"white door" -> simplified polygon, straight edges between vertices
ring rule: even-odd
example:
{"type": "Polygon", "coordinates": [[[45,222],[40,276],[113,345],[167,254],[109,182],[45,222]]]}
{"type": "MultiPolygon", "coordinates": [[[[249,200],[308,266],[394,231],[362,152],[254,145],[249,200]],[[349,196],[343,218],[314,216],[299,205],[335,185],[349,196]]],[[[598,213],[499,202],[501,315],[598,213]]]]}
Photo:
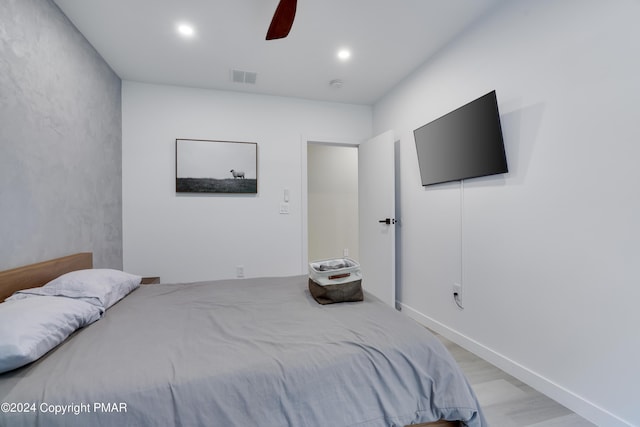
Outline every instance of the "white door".
{"type": "Polygon", "coordinates": [[[393,131],[388,131],[363,143],[358,146],[359,240],[360,261],[363,277],[362,285],[364,289],[395,308],[395,165],[394,136],[393,131]]]}

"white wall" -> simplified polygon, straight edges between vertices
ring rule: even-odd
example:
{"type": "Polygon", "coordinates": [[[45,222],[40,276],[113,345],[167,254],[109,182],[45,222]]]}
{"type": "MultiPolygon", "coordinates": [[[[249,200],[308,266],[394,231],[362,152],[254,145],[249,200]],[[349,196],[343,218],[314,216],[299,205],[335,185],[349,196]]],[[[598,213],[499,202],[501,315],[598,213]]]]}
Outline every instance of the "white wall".
{"type": "Polygon", "coordinates": [[[301,274],[303,263],[301,199],[301,148],[304,135],[325,136],[329,139],[365,140],[371,134],[371,107],[317,102],[287,98],[146,84],[124,81],[123,86],[123,233],[125,270],[145,275],[161,276],[163,282],[190,281],[229,278],[236,277],[236,266],[243,265],[246,277],[301,274]],[[186,138],[258,142],[258,195],[188,195],[175,193],[175,138],[186,138]],[[285,188],[290,190],[290,215],[280,215],[279,210],[285,188]]]}
{"type": "Polygon", "coordinates": [[[631,0],[601,1],[597,0],[523,1],[509,2],[461,36],[374,106],[374,134],[392,128],[400,138],[400,205],[401,279],[399,297],[405,311],[534,385],[602,426],[639,425],[640,343],[639,277],[640,253],[640,148],[639,103],[640,99],[639,2],[631,0]],[[497,91],[510,170],[509,174],[465,181],[463,192],[457,183],[421,188],[412,130],[493,89],[497,91]],[[451,297],[452,283],[463,280],[464,311],[456,308],[451,297]]]}
{"type": "Polygon", "coordinates": [[[309,247],[308,260],[315,260],[342,257],[346,248],[351,259],[359,260],[358,209],[358,147],[339,146],[324,144],[309,144],[307,152],[308,164],[307,172],[308,182],[308,243],[309,247]]]}

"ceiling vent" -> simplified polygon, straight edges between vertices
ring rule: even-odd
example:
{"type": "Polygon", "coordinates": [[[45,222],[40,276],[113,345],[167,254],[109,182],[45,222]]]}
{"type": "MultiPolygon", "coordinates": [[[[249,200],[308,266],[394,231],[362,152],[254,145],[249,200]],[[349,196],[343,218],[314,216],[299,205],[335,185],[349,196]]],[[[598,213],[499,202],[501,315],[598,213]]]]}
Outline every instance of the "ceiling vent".
{"type": "Polygon", "coordinates": [[[231,70],[231,78],[234,83],[255,84],[257,77],[257,73],[253,72],[237,70],[231,70]]]}

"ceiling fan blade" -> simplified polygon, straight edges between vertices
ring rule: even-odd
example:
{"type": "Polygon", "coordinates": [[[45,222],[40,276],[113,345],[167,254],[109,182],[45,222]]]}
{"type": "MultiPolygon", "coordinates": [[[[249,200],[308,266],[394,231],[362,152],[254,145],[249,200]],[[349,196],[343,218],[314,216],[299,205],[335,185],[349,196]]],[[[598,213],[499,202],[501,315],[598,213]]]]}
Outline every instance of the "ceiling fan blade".
{"type": "Polygon", "coordinates": [[[266,35],[266,40],[272,40],[286,37],[289,33],[293,24],[296,11],[297,0],[280,0],[266,35]]]}

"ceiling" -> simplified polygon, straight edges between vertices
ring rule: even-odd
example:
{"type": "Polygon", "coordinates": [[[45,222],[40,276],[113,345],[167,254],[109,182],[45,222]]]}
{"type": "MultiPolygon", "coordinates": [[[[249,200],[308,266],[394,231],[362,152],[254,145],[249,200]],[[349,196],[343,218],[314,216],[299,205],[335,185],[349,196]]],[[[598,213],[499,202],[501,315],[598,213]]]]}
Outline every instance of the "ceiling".
{"type": "Polygon", "coordinates": [[[294,24],[288,38],[266,41],[265,35],[279,0],[54,0],[61,9],[123,80],[247,92],[367,105],[372,104],[435,53],[503,0],[299,0],[294,24]],[[232,80],[232,69],[257,73],[256,84],[238,83],[232,80]],[[180,37],[175,28],[182,22],[191,23],[196,33],[192,38],[180,37]],[[349,48],[352,56],[344,62],[336,57],[340,48],[349,48]],[[343,80],[342,88],[333,87],[328,83],[335,79],[343,80]]]}

